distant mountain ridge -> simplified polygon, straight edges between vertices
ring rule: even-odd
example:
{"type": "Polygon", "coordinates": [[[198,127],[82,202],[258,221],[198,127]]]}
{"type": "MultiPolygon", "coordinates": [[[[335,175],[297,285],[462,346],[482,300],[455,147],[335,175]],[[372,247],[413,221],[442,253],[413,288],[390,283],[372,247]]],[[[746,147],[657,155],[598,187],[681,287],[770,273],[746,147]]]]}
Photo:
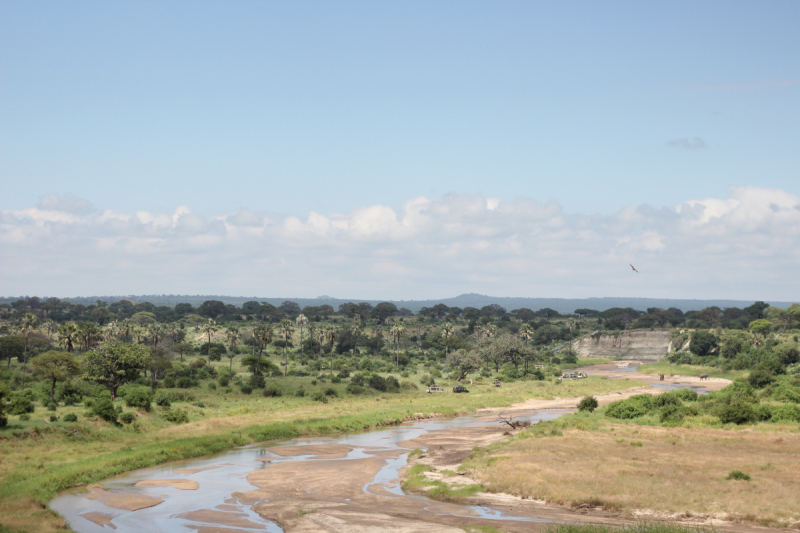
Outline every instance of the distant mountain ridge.
{"type": "MultiPolygon", "coordinates": [[[[479,309],[485,305],[498,304],[510,311],[514,309],[527,308],[534,310],[549,308],[562,313],[572,313],[577,309],[587,308],[601,311],[615,307],[625,308],[629,307],[643,311],[652,307],[666,308],[674,307],[686,312],[692,310],[700,310],[710,306],[743,308],[753,304],[752,300],[694,299],[639,298],[623,297],[577,298],[570,299],[556,298],[498,297],[469,293],[450,298],[423,300],[397,300],[345,299],[326,296],[315,298],[302,298],[246,297],[211,295],[131,295],[76,297],[60,298],[75,304],[94,304],[98,299],[111,303],[124,299],[140,302],[147,301],[159,306],[173,306],[179,303],[189,303],[197,307],[207,300],[218,300],[225,303],[239,306],[248,301],[267,302],[276,306],[287,300],[298,303],[302,307],[309,306],[330,305],[337,309],[340,304],[351,302],[367,302],[373,305],[383,301],[394,303],[398,308],[404,307],[416,313],[422,308],[442,303],[450,307],[474,307],[479,309]]],[[[792,302],[768,301],[770,305],[782,308],[788,307],[792,302]]],[[[23,297],[0,297],[0,304],[13,302],[23,297]]],[[[47,297],[40,297],[43,301],[47,297]]]]}

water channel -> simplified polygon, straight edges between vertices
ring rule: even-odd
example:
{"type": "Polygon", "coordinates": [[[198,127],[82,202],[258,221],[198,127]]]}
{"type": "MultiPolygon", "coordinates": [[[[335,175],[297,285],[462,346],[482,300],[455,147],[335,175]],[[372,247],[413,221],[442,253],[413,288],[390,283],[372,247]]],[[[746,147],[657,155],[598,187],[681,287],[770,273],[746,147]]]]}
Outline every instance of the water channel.
{"type": "MultiPolygon", "coordinates": [[[[74,530],[80,533],[96,533],[116,529],[119,533],[228,531],[277,533],[283,531],[277,524],[264,518],[252,509],[255,502],[239,496],[257,488],[246,478],[258,470],[286,467],[289,462],[340,461],[343,472],[366,460],[381,457],[385,464],[360,489],[370,497],[389,506],[408,498],[424,501],[425,511],[496,520],[551,521],[478,506],[441,505],[420,496],[404,494],[398,483],[398,471],[407,463],[408,446],[399,444],[430,432],[487,425],[487,419],[474,415],[445,420],[435,419],[413,422],[390,428],[332,437],[306,438],[265,442],[234,449],[213,455],[162,464],[155,467],[136,470],[99,482],[101,497],[83,488],[67,490],[50,503],[50,507],[60,513],[74,530]],[[174,485],[196,482],[197,490],[184,490],[168,485],[152,485],[158,480],[169,480],[174,485]],[[316,453],[319,448],[330,449],[345,449],[340,457],[316,453]],[[127,500],[145,499],[151,505],[133,510],[127,500]],[[309,446],[315,452],[306,454],[295,447],[309,446]],[[281,454],[281,447],[294,451],[290,454],[281,454]]],[[[573,411],[569,409],[544,409],[515,414],[518,419],[528,420],[532,423],[553,419],[573,411]]],[[[668,388],[679,388],[689,386],[670,384],[668,388]]],[[[636,370],[620,369],[620,375],[636,370]]]]}

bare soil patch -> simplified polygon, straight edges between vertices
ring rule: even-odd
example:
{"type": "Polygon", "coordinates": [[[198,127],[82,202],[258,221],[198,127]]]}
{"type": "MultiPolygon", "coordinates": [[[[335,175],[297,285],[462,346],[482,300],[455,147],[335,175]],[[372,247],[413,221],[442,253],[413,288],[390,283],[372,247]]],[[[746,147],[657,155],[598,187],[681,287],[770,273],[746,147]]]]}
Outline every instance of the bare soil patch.
{"type": "Polygon", "coordinates": [[[170,486],[177,489],[184,490],[196,490],[199,488],[199,484],[195,481],[186,479],[165,479],[161,480],[146,480],[138,482],[135,486],[147,487],[156,486],[170,486]]]}
{"type": "Polygon", "coordinates": [[[89,499],[99,501],[108,506],[123,510],[132,511],[154,506],[163,502],[163,499],[147,496],[140,494],[120,492],[113,492],[107,491],[98,486],[88,486],[88,494],[84,494],[83,497],[89,499]]]}

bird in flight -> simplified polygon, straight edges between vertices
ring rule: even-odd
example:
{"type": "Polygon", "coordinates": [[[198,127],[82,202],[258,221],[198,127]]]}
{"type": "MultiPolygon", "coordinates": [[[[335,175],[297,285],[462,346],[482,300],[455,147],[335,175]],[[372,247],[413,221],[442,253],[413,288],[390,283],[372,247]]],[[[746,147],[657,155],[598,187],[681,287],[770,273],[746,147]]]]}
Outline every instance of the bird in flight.
{"type": "Polygon", "coordinates": [[[640,273],[639,272],[632,264],[628,264],[631,266],[632,270],[636,272],[636,273],[640,273]]]}

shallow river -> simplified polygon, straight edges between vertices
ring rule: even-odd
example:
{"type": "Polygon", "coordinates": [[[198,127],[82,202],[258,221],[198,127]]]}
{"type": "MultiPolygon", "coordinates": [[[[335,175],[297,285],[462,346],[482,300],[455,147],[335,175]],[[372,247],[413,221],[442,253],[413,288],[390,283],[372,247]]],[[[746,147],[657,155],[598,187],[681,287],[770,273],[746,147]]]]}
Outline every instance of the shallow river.
{"type": "MultiPolygon", "coordinates": [[[[473,426],[486,426],[488,419],[475,415],[445,420],[437,419],[416,422],[379,430],[328,437],[270,441],[234,449],[214,455],[163,464],[155,467],[132,471],[97,483],[102,489],[99,498],[85,489],[72,489],[63,493],[50,503],[50,507],[61,514],[75,531],[82,533],[107,532],[112,528],[121,533],[230,531],[275,533],[283,531],[276,523],[268,521],[252,510],[253,502],[238,496],[258,488],[247,481],[247,476],[258,470],[273,468],[282,463],[337,460],[342,462],[342,472],[366,459],[384,455],[384,465],[361,489],[364,493],[387,498],[412,498],[418,501],[425,497],[404,494],[398,483],[398,470],[406,464],[409,449],[398,444],[429,432],[473,426]],[[342,446],[347,447],[340,457],[299,452],[295,449],[289,454],[281,454],[280,447],[314,446],[308,450],[320,449],[320,444],[330,450],[342,446]],[[182,480],[197,483],[197,490],[183,490],[169,486],[140,486],[136,484],[151,480],[182,480]],[[145,499],[152,506],[131,510],[138,505],[126,503],[126,499],[145,499]]],[[[495,520],[552,521],[518,516],[484,507],[454,506],[425,508],[429,512],[474,516],[495,520]]],[[[516,413],[518,419],[535,422],[553,419],[574,410],[550,409],[516,413]]],[[[621,374],[636,370],[620,369],[621,374]]],[[[672,384],[667,388],[682,388],[672,384]]],[[[662,382],[653,386],[666,386],[662,382]]]]}

